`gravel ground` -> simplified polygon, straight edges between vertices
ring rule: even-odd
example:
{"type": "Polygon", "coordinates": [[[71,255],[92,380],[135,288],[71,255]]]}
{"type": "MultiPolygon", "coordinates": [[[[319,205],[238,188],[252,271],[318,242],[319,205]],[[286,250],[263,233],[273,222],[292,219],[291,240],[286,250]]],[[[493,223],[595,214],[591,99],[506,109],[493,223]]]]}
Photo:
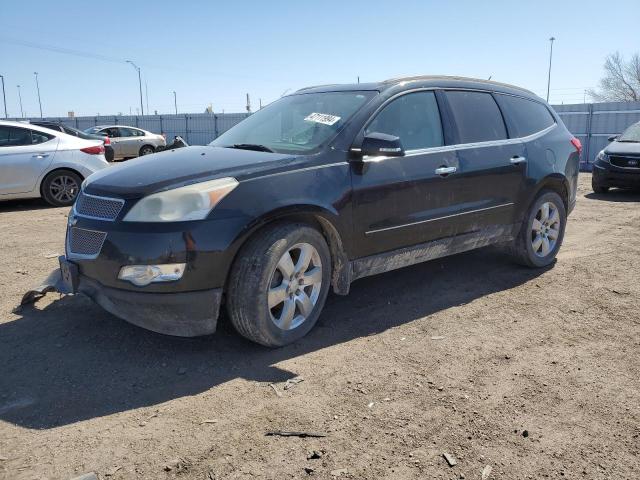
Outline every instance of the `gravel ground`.
{"type": "Polygon", "coordinates": [[[240,339],[224,321],[216,335],[197,339],[172,338],[145,331],[118,320],[84,298],[49,294],[34,307],[11,314],[22,294],[56,266],[55,254],[62,253],[67,209],[46,208],[39,201],[0,203],[0,290],[0,479],[68,479],[92,471],[101,479],[337,478],[350,479],[481,479],[483,470],[489,479],[640,479],[640,214],[638,193],[615,192],[601,196],[590,193],[590,175],[581,175],[579,196],[557,263],[550,269],[531,270],[515,266],[496,249],[485,249],[357,281],[348,297],[330,296],[317,328],[298,344],[272,351],[240,339]],[[311,438],[264,436],[270,430],[321,432],[327,437],[311,438]],[[300,376],[304,380],[285,390],[285,381],[300,376]],[[447,465],[444,452],[458,459],[454,467],[447,465]]]}

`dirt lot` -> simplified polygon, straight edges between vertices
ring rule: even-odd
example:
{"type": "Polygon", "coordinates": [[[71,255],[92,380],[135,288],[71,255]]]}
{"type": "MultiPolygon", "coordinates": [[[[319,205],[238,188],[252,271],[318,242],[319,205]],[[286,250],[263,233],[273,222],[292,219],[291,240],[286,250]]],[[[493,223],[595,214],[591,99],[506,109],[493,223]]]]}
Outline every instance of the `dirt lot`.
{"type": "Polygon", "coordinates": [[[640,195],[621,192],[599,197],[589,192],[590,176],[583,174],[577,207],[570,218],[564,245],[553,269],[534,271],[515,266],[494,249],[486,249],[358,281],[348,297],[331,296],[317,328],[299,344],[272,351],[242,340],[224,323],[214,337],[184,339],[166,337],[136,328],[107,314],[85,298],[49,295],[35,307],[13,314],[22,293],[56,266],[54,254],[62,252],[67,209],[48,209],[39,202],[0,203],[0,262],[2,266],[0,308],[0,479],[68,479],[93,470],[100,479],[240,478],[479,479],[486,466],[492,467],[488,479],[560,478],[640,479],[640,195]],[[292,438],[265,436],[265,432],[278,429],[325,433],[325,438],[292,438]],[[284,390],[286,380],[301,375],[304,381],[284,390]],[[458,464],[450,468],[442,455],[455,455],[458,464]],[[306,458],[315,449],[321,458],[306,458]]]}

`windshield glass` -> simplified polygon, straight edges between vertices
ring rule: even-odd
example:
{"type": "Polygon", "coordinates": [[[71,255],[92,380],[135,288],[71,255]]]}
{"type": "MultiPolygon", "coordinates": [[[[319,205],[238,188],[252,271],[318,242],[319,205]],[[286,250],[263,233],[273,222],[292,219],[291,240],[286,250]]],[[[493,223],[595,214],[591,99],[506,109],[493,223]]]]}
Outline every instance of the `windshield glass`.
{"type": "Polygon", "coordinates": [[[89,128],[84,130],[85,133],[90,134],[94,134],[102,129],[99,127],[91,127],[89,128]]]}
{"type": "Polygon", "coordinates": [[[258,145],[278,153],[312,153],[327,144],[356,112],[371,98],[378,92],[367,91],[347,91],[345,92],[333,92],[300,94],[284,97],[258,111],[211,142],[210,146],[229,147],[241,145],[258,145]]]}
{"type": "Polygon", "coordinates": [[[617,140],[623,142],[640,142],[640,122],[630,126],[617,140]]]}

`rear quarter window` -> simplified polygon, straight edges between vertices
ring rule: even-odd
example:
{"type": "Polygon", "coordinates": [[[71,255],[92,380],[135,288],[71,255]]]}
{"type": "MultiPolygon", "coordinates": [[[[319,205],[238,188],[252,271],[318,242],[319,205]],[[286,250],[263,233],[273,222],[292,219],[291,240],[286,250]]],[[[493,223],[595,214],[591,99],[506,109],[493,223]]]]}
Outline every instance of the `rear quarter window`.
{"type": "Polygon", "coordinates": [[[507,139],[507,133],[504,121],[498,106],[490,93],[467,91],[446,91],[445,94],[457,128],[458,138],[458,143],[472,143],[507,139]]]}
{"type": "Polygon", "coordinates": [[[534,134],[547,128],[554,124],[555,120],[546,106],[541,103],[512,95],[496,94],[496,98],[504,114],[511,137],[523,137],[534,134]]]}

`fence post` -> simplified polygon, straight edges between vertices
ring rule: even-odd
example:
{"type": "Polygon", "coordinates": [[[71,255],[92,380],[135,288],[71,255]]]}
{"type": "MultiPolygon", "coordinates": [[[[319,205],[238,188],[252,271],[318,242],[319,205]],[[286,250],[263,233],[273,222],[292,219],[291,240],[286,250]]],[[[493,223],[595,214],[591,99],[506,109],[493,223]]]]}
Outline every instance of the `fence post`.
{"type": "Polygon", "coordinates": [[[215,140],[218,136],[218,115],[216,114],[214,114],[214,138],[215,140]]]}
{"type": "Polygon", "coordinates": [[[189,132],[188,119],[188,115],[185,114],[185,130],[186,140],[188,144],[190,142],[189,137],[189,132]]]}
{"type": "Polygon", "coordinates": [[[163,124],[163,120],[162,115],[159,115],[160,129],[160,133],[162,134],[164,133],[163,124]]]}
{"type": "Polygon", "coordinates": [[[592,125],[593,107],[593,103],[589,103],[588,106],[587,130],[587,138],[585,152],[586,163],[586,167],[590,172],[591,170],[590,151],[590,147],[592,135],[592,125]]]}

